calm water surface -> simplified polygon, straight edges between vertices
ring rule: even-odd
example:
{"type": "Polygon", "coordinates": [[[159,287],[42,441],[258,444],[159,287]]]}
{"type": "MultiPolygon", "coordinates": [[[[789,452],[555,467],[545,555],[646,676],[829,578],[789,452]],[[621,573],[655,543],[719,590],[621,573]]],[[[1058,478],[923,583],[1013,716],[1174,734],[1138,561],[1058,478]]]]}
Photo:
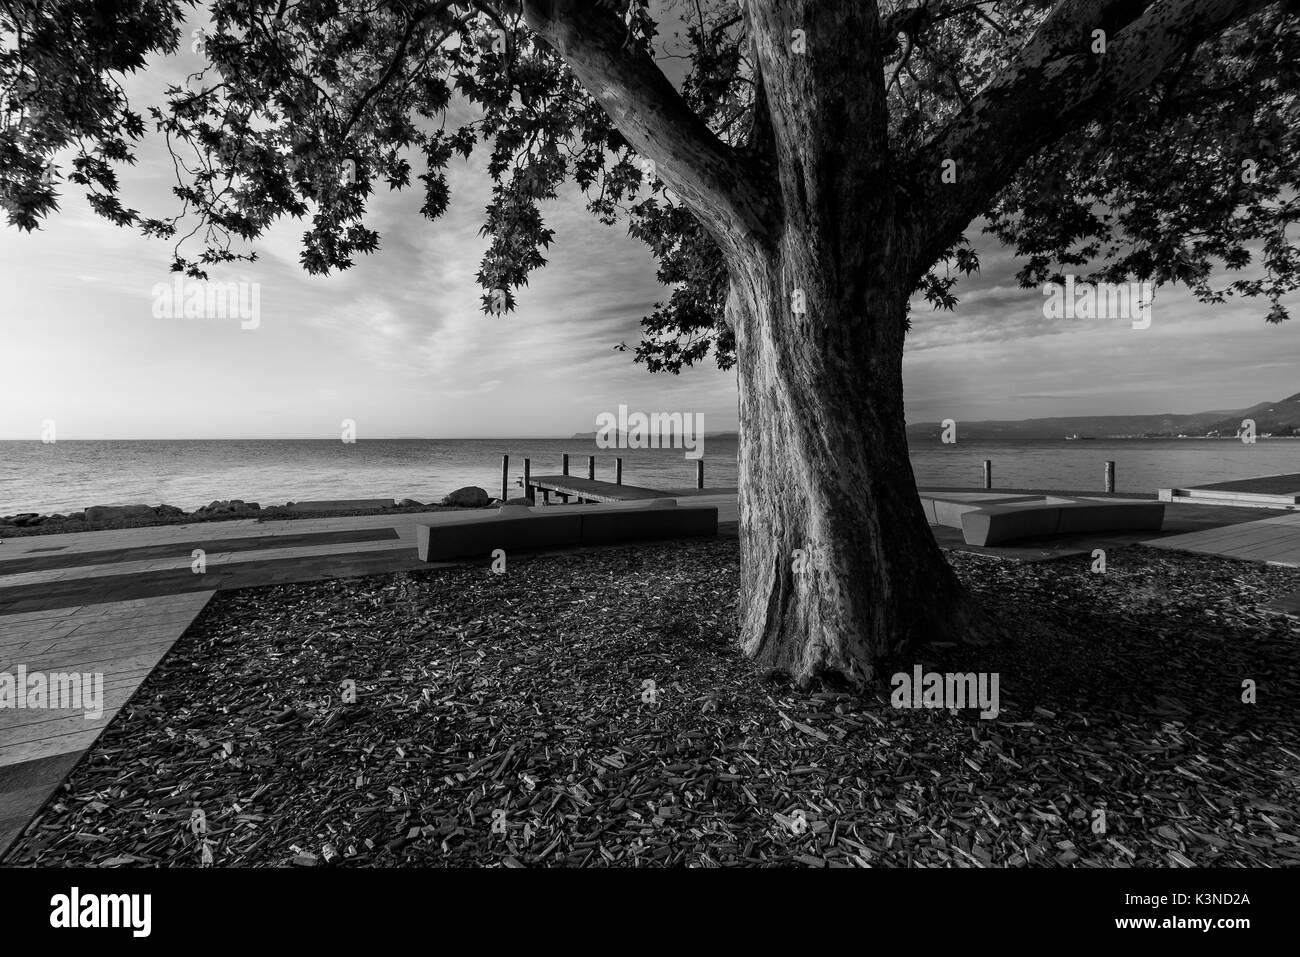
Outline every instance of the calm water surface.
{"type": "MultiPolygon", "coordinates": [[[[679,449],[605,450],[584,439],[484,439],[480,440],[359,440],[351,445],[334,440],[63,441],[48,445],[36,441],[0,442],[0,513],[73,511],[95,504],[165,503],[191,509],[217,499],[237,499],[269,505],[293,500],[372,497],[435,501],[458,486],[477,485],[500,494],[502,453],[511,455],[511,487],[522,473],[523,457],[530,457],[534,473],[560,472],[561,454],[570,453],[573,473],[585,476],[587,455],[597,455],[597,478],[614,480],[614,455],[624,457],[624,482],[659,488],[693,487],[696,465],[679,449]]],[[[1300,471],[1300,440],[1260,440],[1252,446],[1233,440],[1121,440],[958,443],[947,447],[936,442],[915,443],[911,458],[920,485],[978,486],[982,459],[992,459],[995,486],[1058,489],[1102,489],[1105,460],[1116,460],[1119,491],[1152,491],[1156,488],[1300,471]]],[[[711,487],[736,486],[736,440],[719,438],[705,440],[706,484],[711,487]]]]}

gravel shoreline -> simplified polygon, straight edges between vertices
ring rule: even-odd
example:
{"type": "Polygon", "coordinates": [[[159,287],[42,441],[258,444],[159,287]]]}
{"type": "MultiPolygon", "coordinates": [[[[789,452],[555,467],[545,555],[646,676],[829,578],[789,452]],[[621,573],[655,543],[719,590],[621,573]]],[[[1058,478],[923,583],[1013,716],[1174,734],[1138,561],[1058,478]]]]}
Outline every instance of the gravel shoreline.
{"type": "Polygon", "coordinates": [[[1300,863],[1299,627],[1260,606],[1300,584],[1296,570],[1134,547],[1111,551],[1105,574],[1092,574],[1087,556],[1031,565],[948,552],[959,574],[1007,626],[1012,638],[985,648],[927,646],[892,670],[989,671],[1001,674],[1001,716],[892,708],[886,690],[864,697],[826,683],[803,691],[759,675],[734,648],[739,546],[730,539],[531,558],[512,558],[504,576],[478,566],[221,593],[146,681],[3,862],[15,866],[202,866],[206,849],[214,866],[1295,866],[1300,863]],[[1246,677],[1258,683],[1258,704],[1240,701],[1246,677]],[[197,837],[190,824],[198,808],[208,829],[197,837]],[[339,700],[354,681],[356,703],[339,700]]]}

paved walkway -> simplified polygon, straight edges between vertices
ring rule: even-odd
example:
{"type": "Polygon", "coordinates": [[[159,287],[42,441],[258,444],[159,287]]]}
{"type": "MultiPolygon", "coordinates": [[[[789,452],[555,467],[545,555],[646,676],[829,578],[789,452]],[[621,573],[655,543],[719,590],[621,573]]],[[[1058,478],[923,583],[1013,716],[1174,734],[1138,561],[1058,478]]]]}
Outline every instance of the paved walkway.
{"type": "Polygon", "coordinates": [[[1286,512],[1252,521],[1204,529],[1184,534],[1162,537],[1145,543],[1154,547],[1213,554],[1233,558],[1300,568],[1300,513],[1286,512]]]}
{"type": "Polygon", "coordinates": [[[16,678],[20,675],[89,674],[101,675],[102,686],[89,679],[86,698],[78,695],[76,708],[0,708],[0,853],[11,842],[176,640],[206,604],[214,591],[204,591],[123,601],[105,601],[15,613],[0,617],[0,672],[16,678]]]}

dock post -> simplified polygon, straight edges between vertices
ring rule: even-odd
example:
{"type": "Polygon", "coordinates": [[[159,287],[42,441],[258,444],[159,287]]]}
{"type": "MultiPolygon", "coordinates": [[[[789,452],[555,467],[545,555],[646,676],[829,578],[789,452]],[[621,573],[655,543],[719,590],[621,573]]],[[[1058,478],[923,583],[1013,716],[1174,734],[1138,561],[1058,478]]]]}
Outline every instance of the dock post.
{"type": "Polygon", "coordinates": [[[594,481],[595,477],[595,456],[588,456],[587,475],[588,479],[594,481]]]}
{"type": "Polygon", "coordinates": [[[1106,461],[1105,466],[1105,491],[1112,494],[1115,490],[1115,461],[1106,461]]]}
{"type": "Polygon", "coordinates": [[[623,457],[616,457],[616,473],[615,484],[622,485],[623,461],[623,457]]]}
{"type": "Polygon", "coordinates": [[[704,489],[704,461],[702,457],[696,461],[696,487],[698,491],[704,489]]]}
{"type": "Polygon", "coordinates": [[[992,483],[991,460],[986,459],[982,461],[983,489],[990,490],[993,488],[992,483]]]}
{"type": "Polygon", "coordinates": [[[562,456],[562,474],[567,476],[569,473],[569,454],[565,452],[562,456]]]}
{"type": "Polygon", "coordinates": [[[501,487],[501,499],[503,502],[507,500],[508,496],[509,468],[509,456],[507,454],[502,456],[501,487]]]}
{"type": "Polygon", "coordinates": [[[523,477],[524,492],[525,496],[528,500],[533,501],[534,497],[530,484],[531,478],[531,466],[530,459],[526,457],[524,460],[523,477]]]}

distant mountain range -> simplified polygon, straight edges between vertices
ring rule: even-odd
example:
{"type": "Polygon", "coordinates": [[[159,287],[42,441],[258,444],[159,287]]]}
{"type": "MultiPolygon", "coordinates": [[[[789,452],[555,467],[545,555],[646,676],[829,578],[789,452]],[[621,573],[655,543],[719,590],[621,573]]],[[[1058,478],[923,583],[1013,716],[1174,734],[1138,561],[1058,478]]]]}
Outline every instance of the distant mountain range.
{"type": "MultiPolygon", "coordinates": [[[[1240,410],[1217,410],[1186,414],[1172,413],[1132,415],[1047,417],[1016,420],[957,421],[958,439],[1061,439],[1074,436],[1095,438],[1194,437],[1233,437],[1240,431],[1242,419],[1254,419],[1257,436],[1300,436],[1300,392],[1280,401],[1264,402],[1240,410]]],[[[908,424],[909,437],[939,441],[943,425],[936,421],[908,424]]],[[[739,439],[736,431],[705,432],[705,439],[739,439]]],[[[583,432],[572,435],[573,440],[594,441],[599,432],[583,432]]],[[[673,436],[669,429],[660,436],[665,441],[673,436]]]]}
{"type": "MultiPolygon", "coordinates": [[[[1061,439],[1070,436],[1106,438],[1177,437],[1232,437],[1238,433],[1243,419],[1254,419],[1257,436],[1300,436],[1300,392],[1278,402],[1265,402],[1240,410],[1222,410],[1185,414],[1050,417],[1019,420],[967,421],[957,420],[957,439],[1061,439]]],[[[942,428],[940,421],[909,424],[907,430],[910,437],[940,439],[942,428]]]]}

